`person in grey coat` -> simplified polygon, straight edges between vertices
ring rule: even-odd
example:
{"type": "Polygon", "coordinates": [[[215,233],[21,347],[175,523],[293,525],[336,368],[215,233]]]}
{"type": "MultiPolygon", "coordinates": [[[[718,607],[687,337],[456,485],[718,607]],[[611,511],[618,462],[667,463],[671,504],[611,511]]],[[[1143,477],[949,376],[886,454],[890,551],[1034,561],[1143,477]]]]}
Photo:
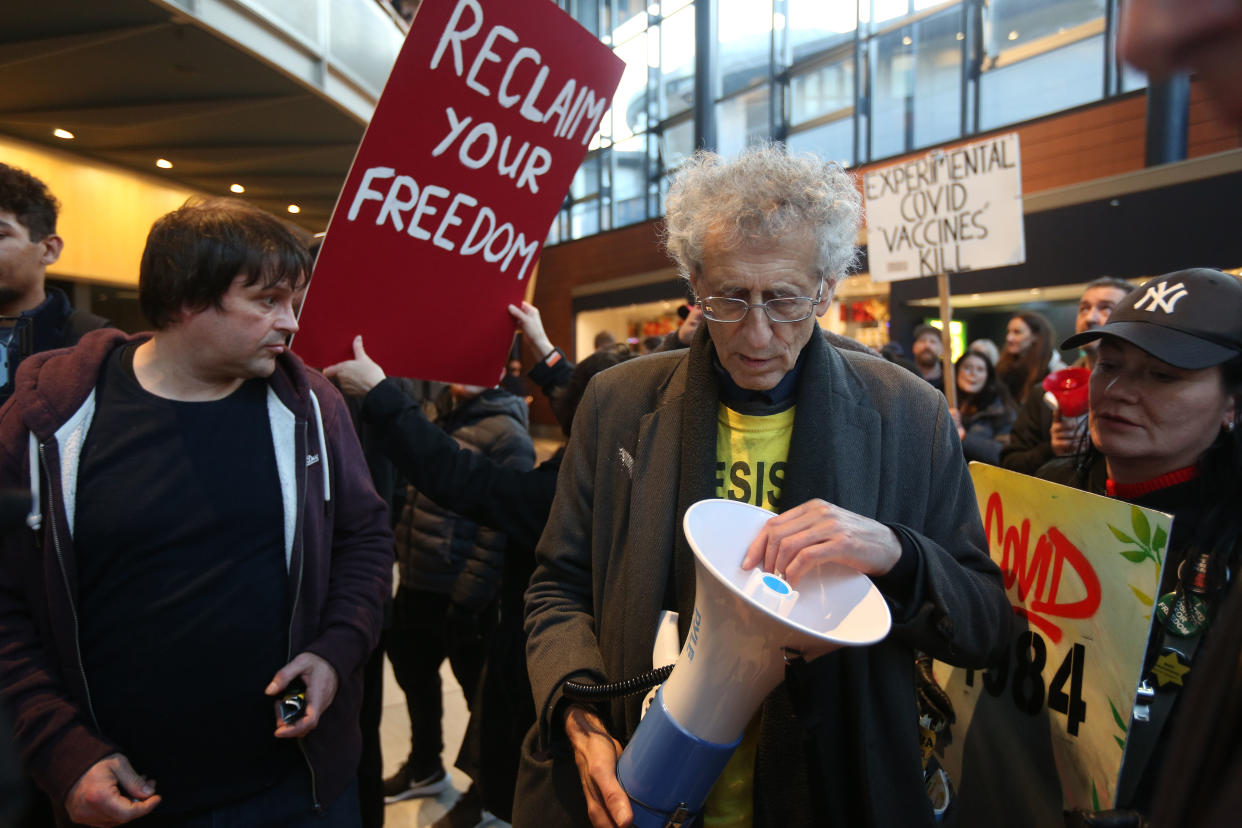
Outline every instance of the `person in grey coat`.
{"type": "Polygon", "coordinates": [[[748,551],[742,566],[780,572],[794,585],[820,562],[836,561],[870,575],[890,606],[895,624],[887,639],[869,648],[842,649],[793,670],[756,713],[739,750],[705,805],[704,819],[754,825],[931,826],[935,817],[922,783],[913,670],[915,649],[952,663],[982,668],[1001,653],[1007,641],[1011,613],[997,568],[989,558],[974,495],[953,422],[942,396],[917,377],[877,357],[835,349],[814,331],[853,255],[861,201],[852,180],[835,165],[768,146],[750,149],[732,164],[702,152],[680,172],[667,198],[668,246],[703,307],[705,323],[688,350],[652,355],[612,368],[593,379],[578,410],[527,598],[528,665],[539,719],[525,741],[513,825],[629,825],[633,810],[615,775],[616,758],[640,721],[638,697],[589,706],[565,698],[566,681],[621,681],[648,669],[660,610],[678,610],[684,638],[694,601],[693,557],[679,527],[689,505],[714,496],[745,500],[781,513],[767,523],[748,551]]]}

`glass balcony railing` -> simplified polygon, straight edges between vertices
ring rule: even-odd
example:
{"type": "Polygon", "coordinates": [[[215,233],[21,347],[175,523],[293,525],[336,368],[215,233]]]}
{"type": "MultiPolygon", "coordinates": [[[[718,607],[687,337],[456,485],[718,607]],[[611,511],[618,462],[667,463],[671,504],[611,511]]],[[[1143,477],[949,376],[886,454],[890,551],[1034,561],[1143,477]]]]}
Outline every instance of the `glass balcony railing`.
{"type": "Polygon", "coordinates": [[[249,52],[261,57],[347,109],[362,121],[368,121],[405,37],[405,30],[385,0],[168,0],[186,14],[249,52]]]}

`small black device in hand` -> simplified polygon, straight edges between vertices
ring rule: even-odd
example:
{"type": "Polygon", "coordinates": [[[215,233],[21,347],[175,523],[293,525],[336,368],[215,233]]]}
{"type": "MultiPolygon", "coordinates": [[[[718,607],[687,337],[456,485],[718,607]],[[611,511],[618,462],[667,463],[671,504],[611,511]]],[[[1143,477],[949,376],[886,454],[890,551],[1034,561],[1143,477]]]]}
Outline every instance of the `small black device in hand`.
{"type": "Polygon", "coordinates": [[[285,688],[278,702],[278,710],[281,721],[285,724],[290,724],[296,721],[304,715],[306,706],[306,687],[301,677],[296,677],[285,688]]]}

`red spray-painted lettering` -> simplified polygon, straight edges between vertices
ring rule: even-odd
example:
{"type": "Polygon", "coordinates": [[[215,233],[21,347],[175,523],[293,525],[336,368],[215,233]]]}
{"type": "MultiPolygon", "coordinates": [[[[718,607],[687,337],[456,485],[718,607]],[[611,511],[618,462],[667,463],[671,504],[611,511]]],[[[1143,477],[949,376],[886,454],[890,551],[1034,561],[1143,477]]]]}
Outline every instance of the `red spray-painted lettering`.
{"type": "Polygon", "coordinates": [[[1098,610],[1101,600],[1101,589],[1098,576],[1084,554],[1056,527],[1052,526],[1038,539],[1033,554],[1028,557],[1030,545],[1030,520],[1024,518],[1019,527],[1004,525],[1003,504],[999,493],[995,492],[989,496],[985,513],[985,528],[991,548],[1001,550],[1001,568],[1007,590],[1017,584],[1017,596],[1021,606],[1014,606],[1014,612],[1025,617],[1057,644],[1062,640],[1062,630],[1048,618],[1088,618],[1098,610]],[[1084,597],[1070,601],[1059,601],[1059,593],[1067,564],[1076,574],[1086,592],[1084,597]]]}

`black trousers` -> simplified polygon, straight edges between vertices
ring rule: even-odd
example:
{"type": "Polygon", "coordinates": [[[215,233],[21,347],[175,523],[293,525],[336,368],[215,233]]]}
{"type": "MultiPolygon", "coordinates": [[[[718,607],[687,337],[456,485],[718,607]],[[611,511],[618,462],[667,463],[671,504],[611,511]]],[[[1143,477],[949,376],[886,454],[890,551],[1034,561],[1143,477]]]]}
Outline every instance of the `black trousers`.
{"type": "MultiPolygon", "coordinates": [[[[405,693],[411,728],[410,774],[414,780],[429,775],[442,766],[440,757],[443,750],[442,719],[442,691],[439,670],[446,657],[462,689],[468,706],[472,705],[486,654],[486,637],[450,637],[446,619],[450,603],[448,595],[411,589],[400,586],[394,599],[392,628],[389,632],[387,650],[397,682],[405,693]],[[457,643],[451,649],[446,642],[451,638],[457,643]]],[[[488,632],[489,626],[483,621],[480,629],[488,632]]]]}
{"type": "Polygon", "coordinates": [[[371,655],[364,667],[363,697],[360,712],[360,722],[362,745],[358,773],[358,787],[362,828],[381,828],[384,821],[384,804],[380,728],[382,714],[383,666],[384,652],[382,642],[371,655]]]}

